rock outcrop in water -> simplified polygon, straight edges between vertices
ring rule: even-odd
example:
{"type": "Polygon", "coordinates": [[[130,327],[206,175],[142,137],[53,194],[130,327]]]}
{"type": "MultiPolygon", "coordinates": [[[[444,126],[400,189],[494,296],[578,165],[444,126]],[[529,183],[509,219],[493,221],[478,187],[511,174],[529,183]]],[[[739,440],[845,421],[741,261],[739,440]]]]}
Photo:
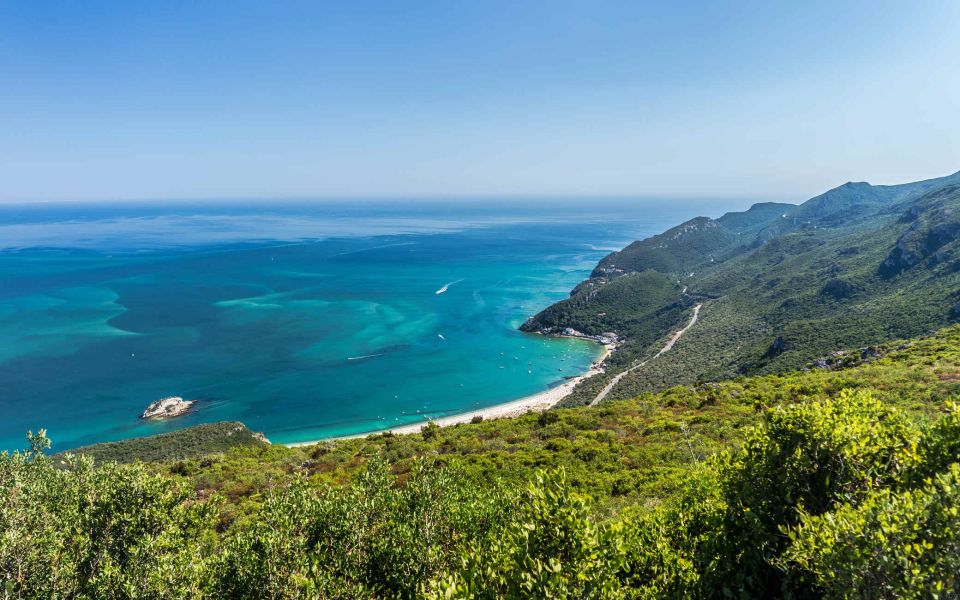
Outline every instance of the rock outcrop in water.
{"type": "Polygon", "coordinates": [[[141,415],[141,419],[163,419],[177,417],[182,415],[189,411],[196,401],[187,401],[180,397],[172,396],[174,397],[166,397],[152,403],[145,409],[141,415]]]}

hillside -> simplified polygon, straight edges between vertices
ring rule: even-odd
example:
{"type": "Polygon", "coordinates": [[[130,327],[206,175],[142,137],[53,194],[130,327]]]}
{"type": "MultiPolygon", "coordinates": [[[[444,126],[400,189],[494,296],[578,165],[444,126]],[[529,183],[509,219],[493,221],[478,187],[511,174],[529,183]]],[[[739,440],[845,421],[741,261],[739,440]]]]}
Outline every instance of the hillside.
{"type": "Polygon", "coordinates": [[[757,234],[772,223],[778,222],[796,206],[779,203],[762,203],[752,206],[748,211],[728,213],[715,220],[704,217],[694,218],[663,233],[644,240],[634,242],[622,250],[611,254],[603,259],[592,273],[592,277],[614,277],[625,273],[651,270],[666,274],[685,274],[701,265],[715,262],[747,250],[754,244],[757,234]]]}
{"type": "Polygon", "coordinates": [[[614,331],[627,339],[606,375],[584,382],[568,403],[588,403],[611,376],[644,358],[687,318],[693,304],[703,303],[700,320],[672,350],[667,360],[655,360],[625,376],[608,397],[622,398],[680,383],[717,380],[742,374],[781,372],[797,368],[838,347],[867,346],[895,338],[920,335],[951,323],[960,315],[960,173],[944,178],[895,186],[872,186],[866,183],[846,184],[795,207],[765,204],[715,219],[697,218],[658,236],[637,242],[602,259],[590,280],[577,287],[570,298],[536,315],[524,325],[524,330],[549,332],[565,324],[558,311],[575,327],[589,320],[591,330],[614,331]],[[624,293],[622,302],[595,304],[596,295],[584,291],[617,287],[618,280],[643,274],[647,281],[673,281],[675,292],[663,299],[662,291],[643,299],[624,293]],[[618,315],[614,320],[596,314],[618,315]]]}
{"type": "MultiPolygon", "coordinates": [[[[110,462],[127,463],[137,461],[158,461],[181,460],[194,458],[215,452],[224,452],[233,448],[242,447],[260,446],[268,443],[264,437],[249,430],[243,423],[232,421],[201,425],[167,433],[113,442],[100,443],[71,450],[71,454],[88,456],[100,462],[110,462]]],[[[64,454],[56,454],[53,459],[62,459],[64,454]]]]}
{"type": "MultiPolygon", "coordinates": [[[[43,433],[29,438],[30,451],[0,455],[0,489],[7,500],[0,514],[0,578],[9,597],[222,598],[720,598],[724,597],[927,598],[957,586],[960,515],[960,414],[946,401],[960,393],[960,325],[929,337],[829,355],[807,370],[674,388],[625,401],[445,428],[428,427],[413,436],[379,435],[300,448],[248,444],[180,460],[119,465],[70,454],[52,462],[42,454],[49,442],[43,433]]],[[[132,440],[125,449],[153,452],[155,441],[132,440]]]]}

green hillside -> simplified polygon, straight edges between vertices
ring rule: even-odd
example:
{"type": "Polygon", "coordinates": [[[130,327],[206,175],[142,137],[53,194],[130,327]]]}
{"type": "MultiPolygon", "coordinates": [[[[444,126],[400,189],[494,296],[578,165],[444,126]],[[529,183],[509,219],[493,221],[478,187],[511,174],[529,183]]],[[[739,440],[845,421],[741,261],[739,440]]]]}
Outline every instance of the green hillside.
{"type": "MultiPolygon", "coordinates": [[[[895,338],[922,335],[954,321],[960,314],[960,173],[949,177],[898,186],[846,184],[788,210],[784,205],[759,205],[743,213],[732,213],[715,220],[699,218],[658,236],[632,244],[602,260],[588,282],[582,283],[564,303],[568,323],[581,324],[589,319],[592,330],[614,331],[627,339],[605,376],[586,381],[567,403],[588,403],[613,375],[651,355],[688,318],[692,305],[703,304],[699,320],[672,349],[668,360],[654,360],[626,375],[607,398],[623,398],[677,384],[717,380],[743,374],[781,372],[799,367],[840,347],[867,346],[895,338]],[[644,299],[629,297],[614,308],[607,299],[601,311],[587,289],[603,289],[638,273],[654,280],[654,273],[675,283],[676,293],[662,300],[659,292],[644,299]],[[601,318],[596,314],[617,315],[617,319],[601,318]]],[[[552,306],[523,326],[526,330],[550,332],[565,325],[552,306]]]]}
{"type": "Polygon", "coordinates": [[[651,344],[668,330],[681,322],[686,312],[687,303],[680,297],[681,286],[672,278],[652,270],[646,270],[611,279],[597,278],[582,283],[569,298],[550,306],[524,327],[554,333],[561,333],[568,327],[589,335],[599,335],[606,332],[615,331],[628,339],[631,346],[641,349],[651,344]]]}
{"type": "MultiPolygon", "coordinates": [[[[75,449],[70,452],[76,455],[86,455],[100,462],[119,462],[180,460],[199,457],[214,452],[224,452],[236,447],[259,446],[269,443],[262,436],[251,431],[242,423],[235,421],[201,425],[163,434],[112,442],[100,443],[75,449]]],[[[53,459],[63,459],[63,454],[53,455],[53,459]]]]}
{"type": "Polygon", "coordinates": [[[592,278],[603,277],[615,277],[625,273],[652,270],[666,274],[685,274],[701,265],[712,263],[747,250],[753,245],[758,233],[768,226],[783,219],[783,215],[796,207],[788,204],[774,203],[755,204],[748,211],[729,213],[715,220],[704,217],[698,217],[645,240],[634,242],[622,250],[604,258],[592,274],[592,278]]]}

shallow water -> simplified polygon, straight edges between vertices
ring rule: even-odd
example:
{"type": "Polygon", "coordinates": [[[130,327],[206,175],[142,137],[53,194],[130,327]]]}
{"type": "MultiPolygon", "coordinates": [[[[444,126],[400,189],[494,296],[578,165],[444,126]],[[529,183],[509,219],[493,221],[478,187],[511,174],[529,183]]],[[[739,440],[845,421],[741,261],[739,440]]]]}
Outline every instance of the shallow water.
{"type": "Polygon", "coordinates": [[[610,250],[699,214],[715,215],[734,203],[671,202],[649,203],[542,203],[530,206],[477,201],[460,203],[258,203],[0,206],[0,427],[0,449],[22,448],[25,430],[47,428],[57,451],[90,443],[157,433],[204,422],[238,419],[277,442],[294,442],[369,431],[501,403],[545,389],[585,370],[598,354],[599,346],[576,340],[549,339],[516,331],[525,318],[564,296],[610,250]],[[145,422],[136,418],[148,403],[170,394],[198,400],[195,412],[168,422],[145,422]]]}

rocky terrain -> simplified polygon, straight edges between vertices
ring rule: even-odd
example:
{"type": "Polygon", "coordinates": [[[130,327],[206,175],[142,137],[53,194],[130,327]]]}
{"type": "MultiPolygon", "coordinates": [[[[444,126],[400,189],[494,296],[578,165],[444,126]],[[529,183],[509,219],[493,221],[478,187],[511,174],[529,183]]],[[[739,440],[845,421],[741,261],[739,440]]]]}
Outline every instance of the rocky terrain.
{"type": "Polygon", "coordinates": [[[170,396],[156,401],[147,406],[141,415],[140,419],[166,419],[181,416],[189,411],[195,403],[195,401],[187,401],[180,397],[170,396]]]}

